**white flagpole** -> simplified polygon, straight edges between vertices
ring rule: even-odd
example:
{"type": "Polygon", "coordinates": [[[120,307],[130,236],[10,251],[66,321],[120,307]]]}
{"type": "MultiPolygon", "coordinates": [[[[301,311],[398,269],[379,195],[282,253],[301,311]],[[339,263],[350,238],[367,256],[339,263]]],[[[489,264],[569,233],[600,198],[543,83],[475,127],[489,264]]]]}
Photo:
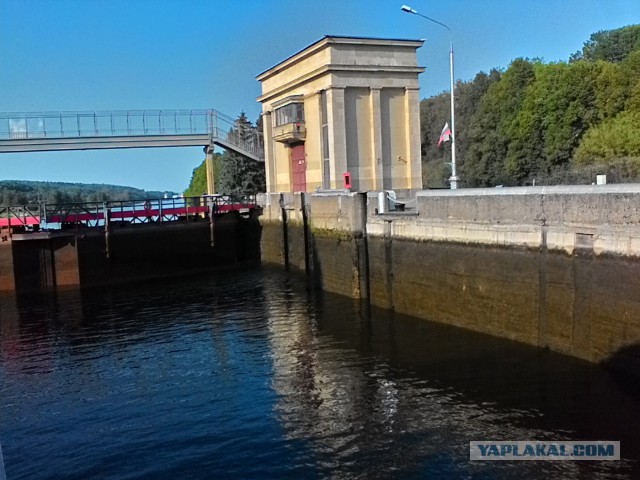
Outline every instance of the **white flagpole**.
{"type": "Polygon", "coordinates": [[[421,14],[414,9],[406,5],[402,5],[401,10],[408,13],[414,14],[433,22],[447,29],[450,39],[450,78],[451,120],[451,176],[449,180],[451,189],[457,189],[459,179],[456,172],[456,159],[455,136],[455,112],[454,89],[454,54],[451,29],[446,25],[436,20],[421,14]]]}
{"type": "Polygon", "coordinates": [[[450,38],[450,83],[451,115],[451,159],[452,161],[451,166],[450,189],[457,189],[459,180],[456,173],[456,156],[455,133],[455,117],[454,84],[454,53],[450,28],[446,27],[449,32],[450,38]]]}

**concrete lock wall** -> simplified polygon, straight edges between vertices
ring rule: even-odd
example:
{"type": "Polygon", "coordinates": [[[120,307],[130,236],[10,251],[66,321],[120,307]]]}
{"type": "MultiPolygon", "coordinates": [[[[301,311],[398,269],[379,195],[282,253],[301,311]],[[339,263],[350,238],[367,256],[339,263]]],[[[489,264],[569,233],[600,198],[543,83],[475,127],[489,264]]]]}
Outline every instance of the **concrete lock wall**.
{"type": "Polygon", "coordinates": [[[263,263],[282,265],[291,269],[309,274],[317,285],[325,290],[357,298],[366,297],[365,275],[366,269],[366,258],[364,250],[364,233],[365,217],[364,196],[356,193],[346,194],[322,194],[284,193],[282,194],[265,194],[258,199],[264,207],[261,222],[262,229],[261,248],[263,263]]]}
{"type": "Polygon", "coordinates": [[[278,193],[262,198],[266,203],[261,242],[263,262],[284,265],[285,257],[290,268],[307,272],[321,289],[368,300],[371,304],[421,318],[454,325],[550,349],[594,362],[612,361],[640,373],[640,298],[636,297],[640,287],[640,185],[572,187],[537,187],[418,192],[415,210],[377,215],[377,197],[363,194],[290,194],[283,199],[278,193]],[[278,234],[266,235],[267,227],[278,234]],[[289,238],[283,243],[283,230],[289,238]]]}

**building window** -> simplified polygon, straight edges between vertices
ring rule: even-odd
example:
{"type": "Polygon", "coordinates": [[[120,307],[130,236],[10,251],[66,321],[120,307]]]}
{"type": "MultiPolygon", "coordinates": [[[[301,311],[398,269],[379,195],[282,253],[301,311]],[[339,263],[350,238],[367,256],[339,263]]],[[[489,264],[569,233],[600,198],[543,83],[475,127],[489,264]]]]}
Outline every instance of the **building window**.
{"type": "Polygon", "coordinates": [[[299,103],[290,103],[275,110],[275,125],[276,127],[285,125],[293,123],[304,122],[304,107],[303,103],[299,103]]]}

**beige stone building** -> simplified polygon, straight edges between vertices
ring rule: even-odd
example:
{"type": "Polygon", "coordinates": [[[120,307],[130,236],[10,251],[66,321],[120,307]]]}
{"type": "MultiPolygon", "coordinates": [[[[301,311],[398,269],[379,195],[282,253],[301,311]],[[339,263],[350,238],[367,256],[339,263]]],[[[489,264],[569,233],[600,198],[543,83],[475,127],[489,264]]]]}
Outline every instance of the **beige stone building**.
{"type": "Polygon", "coordinates": [[[424,42],[419,40],[381,39],[332,36],[325,37],[257,76],[262,85],[262,95],[257,99],[262,103],[264,132],[267,192],[313,191],[320,189],[341,189],[350,184],[353,191],[418,189],[422,188],[418,76],[425,69],[417,65],[416,51],[424,42]]]}

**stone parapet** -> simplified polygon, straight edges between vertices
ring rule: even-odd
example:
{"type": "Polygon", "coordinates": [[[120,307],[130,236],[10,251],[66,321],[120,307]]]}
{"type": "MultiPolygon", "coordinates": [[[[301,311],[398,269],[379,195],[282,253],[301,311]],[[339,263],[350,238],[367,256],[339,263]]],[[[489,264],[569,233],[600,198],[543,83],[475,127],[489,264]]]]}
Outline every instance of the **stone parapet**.
{"type": "MultiPolygon", "coordinates": [[[[530,187],[422,191],[417,194],[417,215],[414,219],[393,221],[393,233],[403,238],[501,246],[515,246],[563,251],[570,254],[578,250],[589,250],[598,255],[606,254],[636,257],[640,255],[640,184],[623,185],[530,187]]],[[[372,234],[376,227],[370,226],[369,230],[372,234]]]]}

